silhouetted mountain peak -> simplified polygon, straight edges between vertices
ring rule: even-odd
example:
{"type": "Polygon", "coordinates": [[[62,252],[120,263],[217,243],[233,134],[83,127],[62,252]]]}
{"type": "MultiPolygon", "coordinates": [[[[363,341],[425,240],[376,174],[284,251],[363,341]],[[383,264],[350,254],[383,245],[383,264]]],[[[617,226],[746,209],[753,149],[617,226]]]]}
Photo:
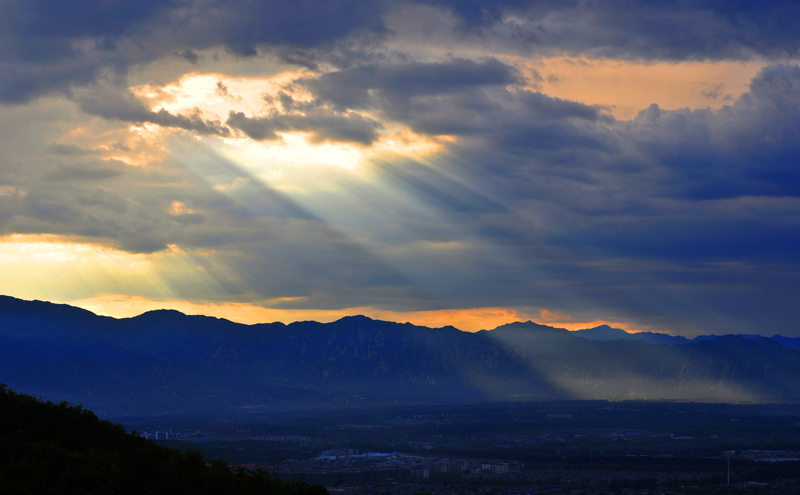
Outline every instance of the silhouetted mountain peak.
{"type": "Polygon", "coordinates": [[[138,319],[155,318],[173,318],[189,316],[177,310],[171,309],[158,309],[154,310],[150,310],[143,313],[132,318],[138,319]]]}
{"type": "Polygon", "coordinates": [[[563,333],[569,333],[568,330],[541,324],[529,320],[522,322],[514,322],[498,326],[491,332],[502,331],[523,331],[540,332],[563,333]]]}
{"type": "Polygon", "coordinates": [[[639,339],[634,335],[629,333],[621,329],[615,328],[605,324],[593,328],[585,329],[572,332],[573,334],[584,338],[588,340],[610,341],[613,340],[630,340],[639,339]]]}
{"type": "Polygon", "coordinates": [[[4,315],[15,314],[28,314],[40,316],[48,314],[64,314],[73,317],[96,317],[99,316],[87,310],[70,305],[38,300],[24,300],[9,296],[0,295],[0,310],[4,315]]]}
{"type": "Polygon", "coordinates": [[[347,326],[350,325],[372,325],[378,323],[387,323],[380,320],[375,320],[367,316],[363,315],[349,315],[332,322],[338,326],[343,325],[347,326]]]}

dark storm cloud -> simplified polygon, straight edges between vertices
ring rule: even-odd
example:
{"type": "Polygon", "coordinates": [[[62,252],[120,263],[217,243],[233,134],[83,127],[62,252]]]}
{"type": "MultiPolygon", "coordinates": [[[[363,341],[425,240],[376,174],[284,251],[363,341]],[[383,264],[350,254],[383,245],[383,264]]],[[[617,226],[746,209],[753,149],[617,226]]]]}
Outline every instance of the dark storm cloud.
{"type": "Polygon", "coordinates": [[[138,62],[144,54],[122,53],[117,46],[118,40],[146,35],[141,26],[154,20],[176,5],[174,1],[102,0],[31,0],[2,2],[0,13],[0,102],[20,103],[43,94],[66,91],[71,86],[85,84],[93,80],[105,69],[124,69],[128,64],[138,62]]]}
{"type": "Polygon", "coordinates": [[[706,218],[694,218],[691,214],[682,217],[663,215],[610,231],[598,229],[574,234],[553,241],[558,245],[575,247],[590,246],[598,254],[639,258],[643,257],[664,260],[713,260],[720,261],[747,260],[751,262],[800,262],[800,255],[796,248],[800,242],[800,221],[772,220],[755,215],[734,216],[713,212],[699,204],[698,209],[706,210],[706,218]]]}
{"type": "MultiPolygon", "coordinates": [[[[381,22],[401,5],[397,2],[209,0],[152,1],[0,1],[0,103],[23,103],[45,94],[66,94],[83,112],[59,98],[5,107],[0,126],[0,227],[3,233],[44,233],[93,237],[130,252],[154,252],[175,244],[186,250],[211,248],[221,253],[206,270],[231,278],[215,277],[228,293],[308,297],[308,307],[375,306],[406,309],[532,305],[654,322],[663,314],[705,325],[722,313],[741,319],[740,330],[755,330],[760,319],[789,326],[799,317],[796,302],[779,299],[797,291],[800,191],[800,67],[774,64],[754,78],[748,91],[720,110],[646,108],[632,121],[616,121],[598,108],[533,92],[504,55],[573,54],[652,60],[690,60],[796,56],[800,38],[797,2],[660,2],[632,4],[619,2],[429,1],[457,17],[459,33],[437,33],[436,46],[386,30],[381,22]],[[277,191],[182,133],[171,134],[167,155],[134,168],[112,161],[111,147],[144,146],[132,140],[113,144],[123,123],[150,123],[218,137],[240,132],[256,140],[278,139],[280,132],[307,132],[315,142],[332,141],[370,145],[397,123],[427,136],[440,136],[445,149],[419,162],[366,163],[370,173],[356,180],[336,175],[336,187],[295,196],[277,191]],[[287,62],[326,70],[294,83],[309,89],[313,102],[280,95],[266,105],[281,112],[237,108],[223,123],[198,112],[181,115],[151,110],[127,89],[130,70],[160,59],[179,61],[177,68],[213,62],[220,73],[235,64],[202,50],[222,48],[240,58],[269,53],[287,62]],[[475,52],[496,54],[496,58],[457,58],[475,52]]],[[[205,287],[178,281],[175,297],[208,295],[205,287]]],[[[709,96],[725,97],[722,86],[703,86],[709,96]]],[[[222,84],[217,94],[231,102],[236,99],[222,84]]]]}
{"type": "Polygon", "coordinates": [[[45,196],[36,194],[28,197],[26,203],[24,213],[35,219],[57,224],[68,225],[78,222],[83,216],[83,212],[69,201],[58,197],[45,196]]]}
{"type": "Polygon", "coordinates": [[[368,145],[377,139],[377,131],[383,127],[379,122],[355,114],[346,116],[321,114],[301,116],[288,115],[286,119],[291,128],[295,130],[312,132],[311,142],[315,143],[328,141],[351,142],[364,145],[368,145]]]}
{"type": "Polygon", "coordinates": [[[297,49],[301,53],[344,38],[356,32],[380,33],[383,3],[348,0],[338,2],[278,0],[264,1],[242,0],[179,0],[171,1],[125,0],[12,0],[2,3],[0,9],[0,103],[21,103],[48,93],[69,92],[70,88],[90,83],[109,71],[122,75],[134,64],[145,63],[173,53],[196,62],[196,50],[219,47],[241,56],[254,56],[260,49],[273,50],[280,55],[297,49]]]}
{"type": "MultiPolygon", "coordinates": [[[[89,84],[110,73],[125,75],[131,67],[167,56],[179,56],[197,64],[197,50],[223,48],[239,56],[254,56],[260,51],[274,53],[288,62],[314,68],[321,60],[342,67],[363,63],[370,46],[379,46],[391,33],[383,26],[383,17],[402,4],[391,2],[288,0],[190,0],[158,1],[136,0],[33,0],[3,2],[0,8],[0,103],[21,103],[48,93],[68,93],[72,87],[89,84]],[[340,44],[357,39],[362,49],[349,49],[340,44]]],[[[475,0],[466,2],[442,1],[425,2],[456,14],[469,36],[478,36],[489,42],[499,38],[512,51],[585,54],[603,56],[670,60],[744,58],[755,56],[782,57],[796,55],[800,46],[800,27],[793,20],[800,17],[800,7],[794,2],[655,2],[632,7],[622,2],[493,2],[475,0]]],[[[388,79],[377,83],[386,90],[409,91],[417,94],[474,84],[474,62],[462,61],[447,67],[402,67],[381,74],[388,79]]],[[[482,77],[511,78],[507,70],[497,64],[495,73],[482,66],[482,77]]],[[[372,80],[367,66],[351,74],[355,81],[372,80]]],[[[360,86],[356,85],[350,98],[362,98],[360,86]]]]}
{"type": "MultiPolygon", "coordinates": [[[[459,276],[455,277],[447,257],[421,252],[398,261],[405,272],[417,273],[433,294],[447,294],[464,305],[523,305],[530,301],[575,309],[615,310],[644,319],[653,314],[672,314],[699,321],[708,328],[740,318],[735,329],[757,328],[758,305],[774,297],[774,290],[763,285],[773,271],[796,273],[799,224],[797,165],[800,161],[800,67],[774,64],[755,76],[748,92],[720,111],[692,110],[665,111],[653,104],[632,121],[617,121],[588,106],[512,88],[490,86],[465,89],[450,95],[415,95],[396,99],[374,90],[367,101],[352,100],[421,132],[454,134],[461,138],[435,166],[409,163],[379,165],[381,189],[395,193],[372,199],[369,191],[350,189],[352,197],[368,198],[369,208],[347,210],[337,221],[369,226],[372,240],[399,246],[421,240],[472,246],[456,255],[459,276]],[[369,217],[374,210],[395,212],[390,227],[369,217]],[[709,301],[707,314],[700,314],[703,296],[709,301]],[[573,307],[563,301],[574,297],[573,307]]],[[[784,317],[768,316],[770,322],[789,322],[798,312],[784,307],[784,317]]],[[[781,290],[792,290],[790,274],[780,279],[781,290]]]]}
{"type": "Polygon", "coordinates": [[[584,215],[610,218],[626,215],[651,215],[658,200],[695,201],[732,199],[744,197],[800,197],[800,69],[796,65],[770,65],[753,78],[748,93],[743,94],[732,104],[714,112],[708,109],[664,111],[654,104],[630,121],[617,121],[599,112],[596,108],[528,91],[502,88],[473,89],[450,95],[413,97],[402,103],[387,97],[373,96],[369,103],[393,120],[404,123],[419,133],[453,135],[467,137],[449,148],[460,172],[485,188],[497,187],[497,194],[506,198],[536,198],[559,203],[584,215]]]}
{"type": "Polygon", "coordinates": [[[174,115],[163,109],[156,112],[149,109],[129,91],[124,88],[111,87],[101,84],[76,92],[75,97],[81,109],[88,114],[100,116],[106,119],[113,119],[136,123],[153,123],[165,127],[179,128],[195,132],[202,135],[228,136],[231,131],[218,121],[205,120],[199,112],[189,116],[179,115],[174,115]]]}
{"type": "Polygon", "coordinates": [[[91,150],[84,149],[74,145],[52,144],[48,147],[48,151],[56,155],[67,156],[85,156],[94,154],[95,152],[91,150]]]}
{"type": "Polygon", "coordinates": [[[179,128],[193,131],[202,135],[207,135],[228,136],[231,132],[218,121],[204,120],[199,113],[190,116],[174,115],[163,109],[156,112],[150,112],[141,120],[132,120],[135,122],[148,122],[157,124],[161,126],[179,128]]]}
{"type": "Polygon", "coordinates": [[[196,24],[192,35],[199,38],[205,34],[208,38],[224,45],[239,55],[254,55],[259,47],[270,45],[310,48],[343,38],[357,30],[382,31],[380,16],[386,7],[383,2],[365,2],[357,0],[346,0],[334,2],[307,0],[299,2],[295,0],[278,0],[264,1],[242,0],[235,1],[219,0],[195,1],[192,9],[184,9],[178,14],[196,24]]]}
{"type": "Polygon", "coordinates": [[[82,192],[76,195],[76,200],[81,206],[86,207],[100,208],[102,210],[113,212],[119,214],[127,212],[127,205],[125,199],[119,195],[110,193],[101,188],[96,188],[95,190],[82,192]]]}
{"type": "Polygon", "coordinates": [[[201,224],[207,219],[204,215],[196,213],[185,213],[181,214],[171,215],[172,218],[177,222],[188,226],[190,224],[201,224]]]}
{"type": "Polygon", "coordinates": [[[800,169],[796,166],[800,161],[800,67],[793,65],[773,65],[762,70],[751,82],[748,93],[743,94],[732,104],[718,111],[685,109],[667,112],[654,105],[639,114],[638,118],[623,125],[619,135],[668,169],[669,173],[659,185],[660,194],[700,200],[752,196],[800,196],[800,169]]]}
{"type": "Polygon", "coordinates": [[[242,112],[231,111],[227,120],[226,124],[232,128],[240,130],[252,139],[257,141],[276,140],[280,138],[275,132],[285,130],[278,118],[263,117],[261,118],[249,118],[242,112]]]}
{"type": "Polygon", "coordinates": [[[61,0],[26,0],[18,1],[4,2],[3,9],[6,27],[35,39],[44,38],[54,40],[53,46],[39,53],[34,50],[39,47],[17,47],[21,50],[27,50],[30,56],[46,57],[60,55],[59,51],[69,51],[69,45],[60,44],[59,50],[53,50],[57,45],[55,41],[94,37],[108,40],[109,45],[115,39],[125,34],[134,31],[136,27],[182,2],[171,0],[83,0],[79,1],[61,0]]]}
{"type": "Polygon", "coordinates": [[[311,143],[331,141],[338,142],[350,142],[365,145],[371,144],[377,137],[377,131],[383,127],[379,122],[355,114],[349,115],[338,115],[321,112],[313,112],[307,115],[289,114],[277,114],[266,117],[251,118],[240,112],[231,111],[226,124],[232,128],[242,131],[250,138],[259,141],[280,139],[276,132],[298,131],[311,133],[311,143]]]}
{"type": "Polygon", "coordinates": [[[390,120],[403,123],[419,133],[433,135],[479,136],[490,139],[501,149],[522,148],[543,150],[569,147],[604,148],[606,139],[592,128],[593,123],[604,118],[596,108],[526,90],[510,90],[506,87],[520,81],[516,71],[493,58],[480,62],[458,59],[444,63],[418,63],[395,66],[360,66],[322,75],[317,79],[302,81],[321,104],[331,104],[340,109],[370,109],[379,111],[390,120]]]}
{"type": "Polygon", "coordinates": [[[120,176],[123,172],[119,168],[88,166],[70,165],[59,167],[55,170],[46,174],[43,179],[47,181],[59,182],[70,181],[86,181],[95,182],[120,176]]]}
{"type": "Polygon", "coordinates": [[[424,3],[444,8],[454,13],[465,30],[485,33],[504,25],[510,40],[532,51],[548,50],[601,56],[668,60],[746,58],[759,55],[777,58],[796,55],[800,46],[800,27],[792,20],[800,17],[800,5],[790,0],[765,3],[752,1],[718,2],[713,0],[688,2],[678,0],[629,3],[612,0],[593,1],[535,2],[516,0],[495,1],[485,0],[428,0],[424,3]],[[512,15],[515,20],[509,21],[508,15],[512,15]]]}
{"type": "Polygon", "coordinates": [[[41,95],[56,92],[68,92],[71,87],[88,84],[109,71],[123,75],[132,65],[151,61],[166,55],[175,54],[196,62],[196,50],[220,46],[240,56],[253,56],[262,48],[284,54],[287,47],[303,51],[342,39],[357,31],[382,32],[380,17],[384,3],[347,0],[338,2],[277,0],[265,1],[241,0],[187,0],[163,1],[141,0],[33,0],[2,2],[0,10],[0,103],[21,103],[41,95]]]}
{"type": "Polygon", "coordinates": [[[394,101],[405,101],[412,97],[454,93],[478,86],[505,85],[519,82],[519,77],[514,69],[494,59],[488,59],[481,62],[464,59],[456,59],[448,62],[436,63],[415,63],[382,66],[374,65],[363,65],[325,74],[317,79],[303,81],[315,94],[320,101],[331,103],[337,107],[358,108],[369,106],[372,102],[371,92],[376,91],[394,101]]]}
{"type": "Polygon", "coordinates": [[[502,146],[544,149],[571,145],[578,146],[601,147],[602,143],[591,135],[594,131],[584,126],[601,118],[599,112],[593,107],[524,90],[497,89],[493,90],[473,90],[433,97],[424,96],[405,101],[387,98],[379,103],[389,119],[400,121],[420,133],[436,135],[482,136],[490,139],[496,144],[502,146]],[[583,133],[582,139],[562,140],[562,136],[570,135],[574,138],[583,133]],[[585,135],[581,128],[586,128],[585,135]]]}

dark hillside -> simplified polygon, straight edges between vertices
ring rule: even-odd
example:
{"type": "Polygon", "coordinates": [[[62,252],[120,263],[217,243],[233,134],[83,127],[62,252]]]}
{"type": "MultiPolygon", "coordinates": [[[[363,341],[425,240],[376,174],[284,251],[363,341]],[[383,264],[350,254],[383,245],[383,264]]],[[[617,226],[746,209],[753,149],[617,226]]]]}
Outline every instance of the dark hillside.
{"type": "Polygon", "coordinates": [[[322,495],[328,492],[324,488],[297,482],[287,483],[274,479],[266,472],[233,471],[222,461],[209,462],[197,451],[188,450],[184,452],[166,449],[138,436],[126,433],[122,426],[99,420],[93,412],[67,403],[43,402],[31,396],[16,393],[0,384],[0,493],[21,495],[28,494],[258,494],[322,495]]]}

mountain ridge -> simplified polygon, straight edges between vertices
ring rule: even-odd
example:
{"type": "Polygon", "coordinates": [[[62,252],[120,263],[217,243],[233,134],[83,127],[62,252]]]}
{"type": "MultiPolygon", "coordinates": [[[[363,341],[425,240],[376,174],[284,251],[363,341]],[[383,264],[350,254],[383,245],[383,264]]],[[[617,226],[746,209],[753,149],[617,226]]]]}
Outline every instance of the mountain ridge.
{"type": "Polygon", "coordinates": [[[90,405],[93,409],[113,414],[268,404],[276,408],[357,407],[398,402],[454,403],[519,400],[628,399],[718,401],[793,402],[800,399],[800,353],[769,338],[749,340],[734,335],[680,345],[654,345],[639,339],[592,341],[568,330],[530,322],[515,322],[475,333],[463,332],[451,326],[436,328],[350,316],[328,323],[312,322],[241,324],[218,318],[186,315],[176,311],[148,312],[136,317],[117,319],[50,303],[24,301],[6,297],[0,300],[0,380],[19,390],[52,398],[90,405]]]}

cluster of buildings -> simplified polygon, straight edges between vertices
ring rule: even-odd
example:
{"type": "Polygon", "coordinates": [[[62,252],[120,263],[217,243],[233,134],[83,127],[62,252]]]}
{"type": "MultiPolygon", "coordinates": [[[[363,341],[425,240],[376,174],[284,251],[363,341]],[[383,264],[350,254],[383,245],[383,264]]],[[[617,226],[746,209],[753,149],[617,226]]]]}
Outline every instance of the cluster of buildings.
{"type": "Polygon", "coordinates": [[[311,441],[311,437],[307,436],[295,435],[269,435],[265,436],[256,436],[250,437],[251,440],[264,441],[276,442],[293,443],[298,443],[302,445],[308,445],[311,441]]]}
{"type": "Polygon", "coordinates": [[[321,452],[317,458],[311,461],[295,462],[288,462],[267,467],[275,476],[282,479],[300,479],[308,483],[329,486],[369,484],[396,481],[425,480],[435,473],[485,474],[494,476],[520,472],[524,467],[519,461],[470,460],[439,458],[397,453],[384,453],[378,452],[360,453],[352,449],[332,449],[321,452]]]}
{"type": "Polygon", "coordinates": [[[741,457],[759,462],[775,462],[796,461],[800,461],[800,452],[796,451],[778,450],[744,450],[734,454],[734,456],[741,457]]]}
{"type": "Polygon", "coordinates": [[[706,484],[719,478],[718,474],[712,474],[701,472],[632,470],[600,469],[558,468],[526,470],[519,479],[539,483],[548,482],[570,484],[607,484],[620,481],[631,482],[637,482],[652,481],[652,485],[701,484],[706,484]]]}
{"type": "Polygon", "coordinates": [[[156,430],[151,433],[146,431],[136,432],[139,436],[153,440],[196,440],[201,434],[200,430],[193,429],[169,430],[163,429],[165,430],[156,430]]]}
{"type": "Polygon", "coordinates": [[[135,433],[142,437],[153,440],[173,440],[196,441],[204,442],[215,440],[231,440],[235,439],[240,440],[247,439],[251,440],[273,442],[294,443],[304,446],[311,444],[311,437],[302,435],[272,435],[250,436],[250,430],[214,425],[213,431],[202,431],[198,429],[157,429],[153,431],[136,431],[135,433]]]}

